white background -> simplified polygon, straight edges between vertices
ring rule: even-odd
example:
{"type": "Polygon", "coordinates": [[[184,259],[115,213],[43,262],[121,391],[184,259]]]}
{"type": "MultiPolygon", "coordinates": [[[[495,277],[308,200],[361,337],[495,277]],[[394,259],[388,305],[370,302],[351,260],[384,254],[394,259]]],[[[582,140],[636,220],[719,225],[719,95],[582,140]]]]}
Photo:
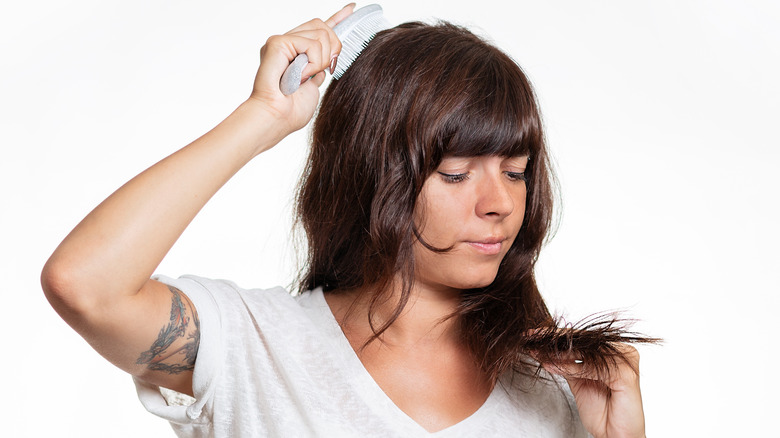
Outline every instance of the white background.
{"type": "MultiPolygon", "coordinates": [[[[536,86],[561,180],[564,203],[559,231],[540,261],[539,274],[549,305],[575,319],[600,310],[619,308],[642,320],[638,329],[667,340],[664,346],[641,348],[643,384],[648,436],[766,436],[776,429],[778,380],[774,374],[779,283],[778,135],[780,16],[776,2],[667,0],[648,2],[612,0],[443,2],[385,1],[385,12],[391,23],[436,17],[467,25],[490,37],[520,63],[536,86]]],[[[343,5],[333,2],[201,1],[44,0],[4,6],[0,18],[0,263],[3,279],[0,315],[3,437],[173,436],[167,423],[146,413],[137,400],[130,378],[102,359],[47,306],[38,282],[40,268],[61,239],[90,209],[136,173],[212,128],[248,95],[264,39],[316,16],[325,17],[343,5]]],[[[172,276],[190,273],[234,280],[245,287],[287,285],[295,268],[288,238],[290,197],[306,149],[305,130],[246,167],[207,205],[158,270],[172,276]]]]}

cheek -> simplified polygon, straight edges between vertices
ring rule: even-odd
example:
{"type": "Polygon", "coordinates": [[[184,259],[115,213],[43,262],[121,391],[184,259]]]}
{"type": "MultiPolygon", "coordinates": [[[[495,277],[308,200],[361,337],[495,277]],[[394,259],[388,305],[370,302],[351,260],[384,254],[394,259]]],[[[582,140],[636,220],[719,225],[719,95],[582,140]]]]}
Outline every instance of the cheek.
{"type": "Polygon", "coordinates": [[[523,192],[517,194],[514,198],[514,203],[515,207],[511,217],[516,230],[519,231],[524,219],[526,212],[526,201],[527,197],[526,190],[521,191],[523,192]]]}
{"type": "Polygon", "coordinates": [[[517,228],[519,229],[521,226],[524,220],[526,211],[525,210],[525,198],[524,196],[520,203],[519,210],[516,215],[515,219],[517,222],[517,228]]]}
{"type": "Polygon", "coordinates": [[[460,199],[444,196],[439,196],[422,204],[422,208],[418,208],[415,213],[415,224],[424,240],[433,245],[439,247],[446,247],[452,245],[463,229],[463,225],[469,220],[469,215],[471,211],[464,207],[464,202],[460,199]]]}

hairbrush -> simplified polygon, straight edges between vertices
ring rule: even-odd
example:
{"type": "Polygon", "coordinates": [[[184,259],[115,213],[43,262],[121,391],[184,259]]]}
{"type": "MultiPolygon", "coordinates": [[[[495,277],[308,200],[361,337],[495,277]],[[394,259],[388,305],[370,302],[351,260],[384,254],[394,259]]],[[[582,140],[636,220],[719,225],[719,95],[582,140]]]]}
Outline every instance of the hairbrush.
{"type": "MultiPolygon", "coordinates": [[[[390,23],[385,19],[381,6],[374,3],[357,10],[334,26],[333,30],[343,45],[333,74],[333,78],[338,79],[349,67],[378,32],[390,28],[390,23]]],[[[298,55],[286,69],[280,80],[280,88],[283,94],[288,95],[294,93],[301,85],[302,72],[308,61],[308,56],[304,53],[298,55]]]]}

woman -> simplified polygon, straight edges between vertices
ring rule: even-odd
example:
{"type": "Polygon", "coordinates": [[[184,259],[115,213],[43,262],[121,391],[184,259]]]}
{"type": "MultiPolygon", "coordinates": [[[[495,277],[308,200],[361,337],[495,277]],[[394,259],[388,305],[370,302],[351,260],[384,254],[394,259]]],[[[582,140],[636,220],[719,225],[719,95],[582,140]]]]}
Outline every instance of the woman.
{"type": "Polygon", "coordinates": [[[341,46],[331,28],[353,10],[351,4],[326,21],[314,20],[267,41],[251,96],[212,131],[134,178],[89,214],[60,245],[43,270],[42,285],[55,310],[106,358],[135,377],[140,397],[149,410],[170,420],[180,436],[429,436],[517,435],[546,436],[644,436],[637,352],[619,341],[649,341],[624,334],[610,319],[581,329],[557,329],[534,283],[533,267],[551,220],[552,193],[540,119],[532,91],[521,71],[507,56],[459,27],[411,23],[379,34],[341,78],[330,85],[315,121],[312,150],[298,198],[298,215],[309,242],[309,262],[300,282],[302,293],[295,297],[283,290],[245,291],[231,283],[194,277],[149,279],[166,253],[207,200],[246,163],[307,123],[316,109],[325,68],[334,68],[341,46]],[[299,52],[310,57],[303,76],[312,78],[290,97],[279,92],[280,75],[299,52]],[[160,387],[196,397],[182,406],[167,392],[160,387]]]}

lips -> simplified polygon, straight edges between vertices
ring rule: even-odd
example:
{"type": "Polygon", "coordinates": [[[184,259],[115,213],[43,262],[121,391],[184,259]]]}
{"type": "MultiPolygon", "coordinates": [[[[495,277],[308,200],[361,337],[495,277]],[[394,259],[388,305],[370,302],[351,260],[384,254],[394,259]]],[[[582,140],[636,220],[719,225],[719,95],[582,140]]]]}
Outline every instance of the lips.
{"type": "Polygon", "coordinates": [[[490,238],[478,241],[467,241],[466,243],[473,248],[479,252],[488,255],[495,255],[501,252],[502,243],[507,239],[505,238],[498,237],[496,238],[490,238]]]}

